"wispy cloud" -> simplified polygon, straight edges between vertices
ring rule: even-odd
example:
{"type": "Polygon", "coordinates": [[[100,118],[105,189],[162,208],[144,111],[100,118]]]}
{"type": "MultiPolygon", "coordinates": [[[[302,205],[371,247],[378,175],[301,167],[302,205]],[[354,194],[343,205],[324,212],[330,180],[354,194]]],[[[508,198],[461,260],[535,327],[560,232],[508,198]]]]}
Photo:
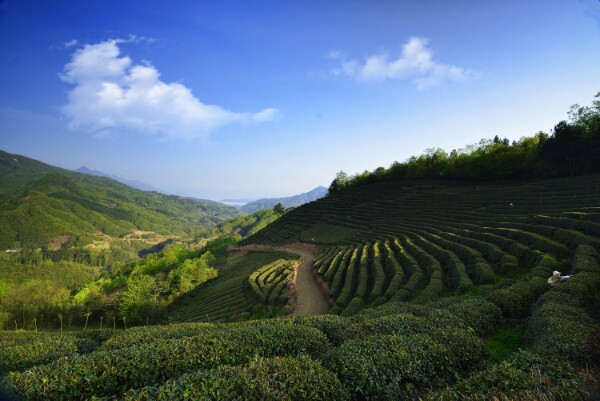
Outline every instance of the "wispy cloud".
{"type": "Polygon", "coordinates": [[[101,135],[119,131],[133,131],[145,134],[153,134],[168,138],[199,139],[204,138],[212,131],[220,127],[235,123],[263,122],[273,120],[277,113],[276,109],[271,108],[255,113],[239,113],[230,111],[216,105],[203,104],[186,86],[179,83],[166,83],[161,80],[159,71],[149,63],[137,64],[129,57],[121,55],[119,45],[123,43],[132,43],[147,42],[152,39],[130,35],[127,39],[113,39],[95,44],[87,44],[74,52],[71,59],[60,76],[62,80],[75,86],[68,92],[68,103],[60,109],[66,118],[71,129],[88,131],[101,135]]]}
{"type": "Polygon", "coordinates": [[[344,76],[362,82],[381,82],[387,80],[409,80],[419,89],[425,89],[447,81],[463,81],[475,77],[476,73],[468,69],[442,63],[434,60],[433,53],[428,47],[428,39],[413,37],[405,43],[399,56],[394,58],[385,52],[367,57],[362,61],[347,58],[337,51],[329,52],[329,58],[336,60],[340,63],[338,67],[332,69],[331,74],[338,76],[344,76]]]}
{"type": "Polygon", "coordinates": [[[63,48],[68,49],[73,47],[77,45],[78,45],[79,42],[75,39],[71,39],[73,40],[68,41],[62,44],[63,48]]]}

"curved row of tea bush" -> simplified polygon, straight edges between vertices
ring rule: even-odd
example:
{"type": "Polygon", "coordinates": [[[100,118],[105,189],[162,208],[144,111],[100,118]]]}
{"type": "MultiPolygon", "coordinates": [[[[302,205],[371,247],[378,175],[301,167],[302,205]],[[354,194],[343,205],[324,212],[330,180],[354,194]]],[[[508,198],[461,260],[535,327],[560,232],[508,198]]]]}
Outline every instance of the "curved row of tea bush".
{"type": "Polygon", "coordinates": [[[321,363],[303,355],[298,357],[279,357],[268,359],[259,359],[242,366],[224,366],[214,370],[201,370],[183,375],[176,379],[171,380],[159,386],[147,387],[127,392],[123,397],[124,401],[137,401],[163,399],[181,400],[186,399],[223,401],[244,400],[285,401],[299,400],[313,401],[340,401],[348,399],[348,394],[334,373],[324,368],[321,363]]]}
{"type": "Polygon", "coordinates": [[[288,299],[283,293],[292,274],[292,264],[288,261],[281,259],[262,267],[251,274],[248,278],[247,282],[252,294],[260,303],[267,304],[285,303],[288,299]]]}
{"type": "Polygon", "coordinates": [[[9,390],[35,400],[43,394],[45,399],[67,400],[84,399],[94,396],[108,396],[125,392],[129,389],[162,382],[187,372],[199,369],[209,369],[224,365],[237,365],[250,362],[256,357],[291,356],[306,354],[315,356],[323,354],[328,348],[327,338],[318,329],[300,325],[267,324],[249,325],[241,329],[235,325],[216,331],[210,330],[199,335],[172,340],[156,340],[140,345],[112,350],[97,351],[89,354],[63,358],[46,365],[38,365],[21,372],[12,372],[6,377],[5,384],[9,390]]]}

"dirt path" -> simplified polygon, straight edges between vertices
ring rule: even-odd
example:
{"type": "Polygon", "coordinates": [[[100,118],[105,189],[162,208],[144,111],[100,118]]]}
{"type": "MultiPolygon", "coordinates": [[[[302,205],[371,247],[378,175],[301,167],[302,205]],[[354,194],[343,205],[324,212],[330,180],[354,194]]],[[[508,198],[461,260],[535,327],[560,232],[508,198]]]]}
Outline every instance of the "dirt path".
{"type": "Polygon", "coordinates": [[[291,315],[295,316],[316,315],[328,313],[330,306],[326,296],[323,292],[314,275],[312,266],[317,254],[316,247],[304,244],[298,243],[278,246],[254,245],[250,245],[242,247],[242,252],[246,250],[261,249],[266,249],[284,251],[297,254],[301,256],[301,262],[298,268],[295,280],[297,298],[295,308],[291,315]]]}

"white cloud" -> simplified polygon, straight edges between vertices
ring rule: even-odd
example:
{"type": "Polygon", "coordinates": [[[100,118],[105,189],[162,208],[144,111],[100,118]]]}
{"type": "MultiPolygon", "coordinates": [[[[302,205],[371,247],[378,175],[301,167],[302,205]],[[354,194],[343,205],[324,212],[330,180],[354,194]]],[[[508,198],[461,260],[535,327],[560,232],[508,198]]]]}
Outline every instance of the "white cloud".
{"type": "Polygon", "coordinates": [[[63,43],[63,47],[66,49],[70,48],[77,45],[78,43],[79,42],[75,39],[73,39],[67,42],[63,43]]]}
{"type": "Polygon", "coordinates": [[[253,123],[273,120],[277,113],[277,109],[269,108],[257,113],[236,113],[215,105],[206,105],[196,98],[190,89],[179,83],[166,83],[161,80],[159,71],[147,62],[143,64],[135,64],[131,58],[120,54],[119,44],[151,40],[130,35],[128,39],[108,40],[97,44],[87,45],[75,51],[70,62],[65,67],[60,79],[75,86],[68,93],[68,102],[61,110],[68,121],[69,127],[74,130],[83,130],[102,135],[118,131],[133,131],[146,134],[154,134],[170,138],[197,139],[206,137],[208,133],[220,127],[234,123],[253,123]]]}
{"type": "Polygon", "coordinates": [[[362,62],[354,59],[348,60],[340,57],[340,52],[330,52],[330,58],[337,59],[341,61],[341,65],[331,70],[332,75],[343,76],[362,82],[381,82],[387,80],[409,80],[419,89],[424,89],[448,80],[455,81],[462,81],[473,77],[477,74],[470,70],[437,62],[433,58],[433,52],[427,47],[428,40],[421,38],[413,37],[402,46],[401,54],[396,58],[390,58],[389,54],[385,52],[367,57],[362,62]]]}

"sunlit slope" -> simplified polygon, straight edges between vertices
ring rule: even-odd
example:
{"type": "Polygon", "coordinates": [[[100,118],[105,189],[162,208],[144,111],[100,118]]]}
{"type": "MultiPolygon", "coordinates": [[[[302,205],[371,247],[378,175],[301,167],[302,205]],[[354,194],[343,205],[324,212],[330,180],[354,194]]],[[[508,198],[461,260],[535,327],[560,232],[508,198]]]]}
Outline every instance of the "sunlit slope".
{"type": "Polygon", "coordinates": [[[485,292],[492,290],[502,279],[524,274],[545,279],[556,269],[567,271],[572,268],[571,256],[582,246],[600,250],[600,176],[588,176],[571,179],[486,185],[453,184],[428,182],[386,182],[352,189],[302,207],[290,212],[245,242],[263,242],[303,241],[322,244],[321,253],[313,266],[328,288],[328,294],[335,303],[334,312],[350,315],[367,305],[378,305],[390,301],[407,301],[422,303],[441,297],[466,293],[470,291],[485,292]]]}
{"type": "Polygon", "coordinates": [[[252,274],[277,261],[293,260],[297,257],[291,254],[275,251],[256,251],[232,259],[222,268],[220,276],[216,279],[192,291],[177,299],[169,308],[169,320],[173,322],[193,322],[197,321],[214,322],[228,322],[248,319],[252,313],[261,310],[261,306],[267,303],[265,299],[259,302],[249,285],[249,279],[252,274]]]}
{"type": "Polygon", "coordinates": [[[185,235],[204,227],[211,227],[228,218],[240,215],[237,210],[219,203],[137,190],[110,179],[72,172],[21,156],[0,151],[0,249],[12,247],[25,248],[51,247],[53,243],[64,243],[67,239],[76,245],[84,245],[90,242],[98,235],[107,235],[111,237],[119,237],[136,230],[151,231],[167,235],[185,235]]]}
{"type": "Polygon", "coordinates": [[[344,191],[294,209],[263,230],[248,238],[244,243],[261,243],[294,241],[313,242],[319,244],[358,244],[406,234],[415,230],[431,227],[466,237],[483,234],[495,235],[506,238],[519,237],[522,241],[532,243],[541,236],[545,237],[536,248],[549,241],[557,241],[570,248],[579,242],[574,237],[580,235],[598,235],[600,231],[600,174],[573,178],[488,184],[451,183],[443,181],[391,181],[372,184],[344,191]]]}

